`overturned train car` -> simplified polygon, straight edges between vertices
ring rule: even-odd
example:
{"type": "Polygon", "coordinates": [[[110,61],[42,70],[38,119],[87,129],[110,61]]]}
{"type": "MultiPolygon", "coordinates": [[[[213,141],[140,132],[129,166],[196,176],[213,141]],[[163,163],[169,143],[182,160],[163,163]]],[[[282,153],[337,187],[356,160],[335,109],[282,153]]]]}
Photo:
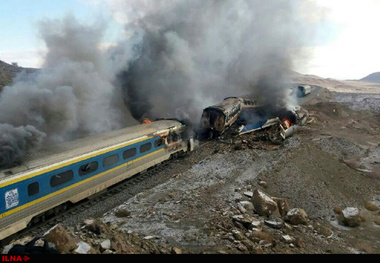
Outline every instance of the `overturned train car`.
{"type": "Polygon", "coordinates": [[[249,112],[250,118],[247,118],[247,113],[243,112],[241,117],[237,120],[236,125],[239,135],[255,132],[264,132],[268,139],[274,142],[280,142],[291,136],[305,124],[309,116],[308,112],[304,109],[300,108],[296,108],[292,110],[282,109],[277,111],[277,114],[271,115],[277,117],[268,118],[266,114],[259,114],[263,112],[260,108],[249,112]],[[254,117],[253,119],[252,114],[254,117]]]}
{"type": "Polygon", "coordinates": [[[264,131],[266,132],[270,140],[275,141],[282,140],[290,136],[303,125],[304,125],[308,117],[308,112],[301,108],[295,108],[292,110],[281,108],[274,111],[258,105],[256,101],[250,99],[235,97],[226,98],[222,103],[204,109],[201,120],[201,126],[207,138],[213,137],[217,137],[224,134],[228,130],[228,134],[244,134],[253,132],[264,131]]]}
{"type": "Polygon", "coordinates": [[[248,108],[254,108],[258,106],[258,103],[255,101],[250,99],[235,97],[231,97],[224,99],[224,101],[216,105],[204,109],[201,119],[201,127],[205,133],[209,134],[212,136],[216,137],[222,134],[230,127],[235,123],[243,109],[248,108]]]}

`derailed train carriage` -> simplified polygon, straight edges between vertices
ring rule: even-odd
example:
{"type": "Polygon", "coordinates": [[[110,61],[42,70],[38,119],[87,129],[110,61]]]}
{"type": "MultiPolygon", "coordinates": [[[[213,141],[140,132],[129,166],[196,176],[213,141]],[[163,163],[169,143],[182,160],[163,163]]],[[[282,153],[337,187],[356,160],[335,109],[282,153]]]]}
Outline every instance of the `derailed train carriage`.
{"type": "Polygon", "coordinates": [[[207,138],[208,137],[217,137],[224,134],[227,130],[231,134],[244,134],[254,132],[263,131],[267,132],[268,138],[273,141],[277,141],[285,139],[290,136],[303,125],[304,125],[308,117],[308,112],[300,107],[289,110],[284,108],[272,109],[268,109],[260,105],[255,100],[244,98],[234,97],[230,97],[225,99],[222,103],[204,109],[201,120],[201,127],[207,138]]]}
{"type": "Polygon", "coordinates": [[[269,140],[276,143],[281,142],[287,138],[291,136],[305,124],[309,116],[308,112],[304,109],[299,107],[289,110],[284,108],[276,110],[276,111],[269,114],[262,108],[258,108],[251,110],[243,111],[238,119],[235,124],[236,129],[239,135],[256,132],[257,133],[264,133],[269,140]]]}
{"type": "Polygon", "coordinates": [[[212,136],[216,137],[222,134],[230,127],[235,123],[244,108],[255,108],[259,105],[256,101],[249,99],[245,98],[233,97],[228,97],[222,102],[216,105],[204,109],[201,119],[201,127],[204,131],[212,136]]]}
{"type": "Polygon", "coordinates": [[[92,136],[72,142],[63,143],[53,148],[43,150],[26,158],[22,164],[13,168],[0,170],[0,240],[5,238],[27,227],[30,223],[37,222],[46,215],[64,210],[68,204],[78,202],[106,189],[119,182],[138,174],[179,154],[193,150],[193,141],[189,136],[188,127],[175,120],[163,120],[92,136]]]}

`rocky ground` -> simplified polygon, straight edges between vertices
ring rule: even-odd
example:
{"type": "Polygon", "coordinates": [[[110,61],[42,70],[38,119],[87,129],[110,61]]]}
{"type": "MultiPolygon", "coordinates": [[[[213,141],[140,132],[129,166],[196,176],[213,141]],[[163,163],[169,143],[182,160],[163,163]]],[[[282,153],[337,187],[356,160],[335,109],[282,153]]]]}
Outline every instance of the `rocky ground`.
{"type": "MultiPolygon", "coordinates": [[[[35,244],[42,246],[45,239],[61,253],[89,253],[118,254],[125,253],[144,254],[153,253],[258,254],[331,254],[380,253],[380,104],[379,95],[337,91],[337,84],[315,83],[311,79],[309,84],[322,86],[302,102],[311,115],[308,122],[299,132],[280,145],[275,145],[265,141],[259,141],[253,134],[232,140],[216,140],[201,145],[192,153],[171,163],[164,171],[166,180],[153,187],[149,187],[130,199],[120,200],[121,205],[111,207],[102,215],[82,220],[74,225],[57,225],[35,244]]],[[[25,244],[32,237],[15,242],[25,244]]],[[[5,253],[12,245],[6,247],[5,253]]]]}

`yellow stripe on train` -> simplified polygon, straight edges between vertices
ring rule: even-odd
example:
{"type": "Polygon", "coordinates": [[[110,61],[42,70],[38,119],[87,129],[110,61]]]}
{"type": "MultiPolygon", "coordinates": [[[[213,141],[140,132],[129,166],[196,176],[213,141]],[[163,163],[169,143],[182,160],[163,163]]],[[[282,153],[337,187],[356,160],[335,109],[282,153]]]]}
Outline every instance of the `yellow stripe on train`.
{"type": "Polygon", "coordinates": [[[144,137],[144,138],[132,141],[104,150],[91,154],[87,154],[80,157],[75,158],[60,164],[49,167],[37,172],[35,172],[29,175],[25,175],[11,181],[0,184],[0,188],[8,186],[19,182],[25,180],[38,176],[42,174],[50,172],[70,165],[88,159],[99,156],[105,153],[120,149],[121,148],[153,138],[154,137],[144,137]]]}
{"type": "MultiPolygon", "coordinates": [[[[139,158],[116,167],[101,173],[97,175],[69,186],[43,197],[16,208],[8,212],[6,212],[2,214],[0,214],[0,219],[4,217],[12,214],[22,210],[30,206],[31,206],[48,199],[52,197],[60,194],[66,191],[70,190],[83,184],[89,182],[107,174],[127,166],[133,163],[144,159],[152,156],[165,150],[164,148],[161,149],[156,151],[139,158]]],[[[117,150],[115,149],[114,149],[110,151],[117,150]]],[[[69,165],[72,163],[68,164],[69,165]]]]}

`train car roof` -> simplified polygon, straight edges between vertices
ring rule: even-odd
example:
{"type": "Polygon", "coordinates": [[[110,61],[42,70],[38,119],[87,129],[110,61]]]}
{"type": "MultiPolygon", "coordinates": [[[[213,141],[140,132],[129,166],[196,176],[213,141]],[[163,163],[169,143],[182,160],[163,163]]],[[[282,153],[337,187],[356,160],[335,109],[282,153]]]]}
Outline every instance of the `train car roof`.
{"type": "Polygon", "coordinates": [[[205,110],[219,110],[225,113],[229,111],[236,105],[242,102],[241,101],[239,98],[235,97],[230,97],[228,98],[227,98],[223,101],[220,103],[206,108],[205,110]]]}
{"type": "Polygon", "coordinates": [[[55,145],[55,146],[44,148],[36,152],[28,154],[24,159],[20,165],[6,169],[0,169],[0,181],[15,174],[23,172],[28,170],[50,165],[57,163],[89,153],[107,148],[108,147],[130,141],[145,137],[180,124],[178,121],[172,120],[162,120],[150,123],[138,125],[101,134],[92,135],[84,138],[55,145]]]}

